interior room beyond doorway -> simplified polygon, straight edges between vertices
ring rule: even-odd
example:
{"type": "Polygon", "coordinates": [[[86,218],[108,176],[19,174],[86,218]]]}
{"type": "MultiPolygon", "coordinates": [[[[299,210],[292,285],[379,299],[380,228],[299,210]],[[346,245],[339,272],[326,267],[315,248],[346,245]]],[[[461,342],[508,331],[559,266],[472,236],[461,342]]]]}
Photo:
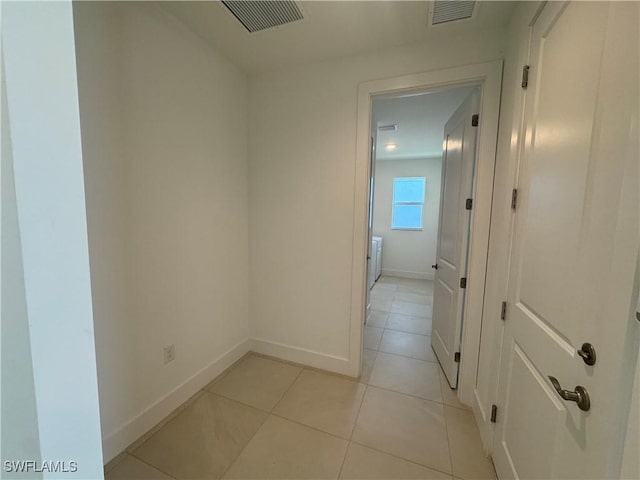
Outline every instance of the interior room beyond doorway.
{"type": "MultiPolygon", "coordinates": [[[[467,104],[473,105],[475,87],[468,86],[439,91],[374,99],[371,124],[372,152],[371,212],[370,217],[371,245],[368,263],[368,278],[367,317],[364,340],[364,348],[418,360],[402,367],[403,359],[396,361],[396,378],[386,379],[394,384],[401,380],[410,392],[428,390],[428,369],[436,365],[417,365],[425,362],[442,363],[449,378],[448,386],[457,387],[457,368],[452,374],[447,367],[447,358],[438,358],[432,348],[432,333],[436,335],[436,344],[442,344],[441,334],[460,337],[459,329],[441,327],[433,332],[434,279],[440,252],[449,248],[441,242],[458,244],[465,249],[469,223],[441,219],[441,198],[456,218],[471,218],[459,209],[457,198],[472,186],[473,164],[467,177],[458,173],[453,180],[456,185],[452,190],[452,171],[463,171],[462,147],[456,160],[451,153],[449,130],[467,104]],[[461,231],[438,234],[441,221],[451,231],[451,224],[461,231]]],[[[454,323],[463,313],[459,311],[449,315],[438,313],[439,323],[454,323]]],[[[453,264],[462,263],[461,268],[466,270],[466,250],[463,255],[450,257],[453,264]]],[[[372,365],[373,370],[388,370],[382,359],[372,365]]],[[[433,384],[439,388],[437,368],[433,384]]],[[[450,302],[448,297],[441,295],[441,303],[450,302]]],[[[459,345],[460,338],[447,342],[459,345]]]]}

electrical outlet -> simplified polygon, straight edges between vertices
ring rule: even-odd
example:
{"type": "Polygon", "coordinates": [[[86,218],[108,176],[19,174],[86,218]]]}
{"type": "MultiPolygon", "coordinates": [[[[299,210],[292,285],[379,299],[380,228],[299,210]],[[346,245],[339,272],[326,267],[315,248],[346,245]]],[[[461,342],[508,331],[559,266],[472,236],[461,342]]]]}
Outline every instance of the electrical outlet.
{"type": "Polygon", "coordinates": [[[176,345],[172,344],[171,345],[165,346],[163,350],[164,356],[164,364],[166,364],[174,360],[175,358],[175,346],[176,345]]]}

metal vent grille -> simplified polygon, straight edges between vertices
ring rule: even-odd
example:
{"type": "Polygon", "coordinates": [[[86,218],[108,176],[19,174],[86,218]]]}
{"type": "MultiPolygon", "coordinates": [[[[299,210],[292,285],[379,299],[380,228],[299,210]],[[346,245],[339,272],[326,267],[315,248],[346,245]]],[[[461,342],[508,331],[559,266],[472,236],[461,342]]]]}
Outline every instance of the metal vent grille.
{"type": "Polygon", "coordinates": [[[397,124],[381,124],[378,126],[378,130],[381,131],[396,131],[397,129],[397,124]]]}
{"type": "Polygon", "coordinates": [[[265,0],[255,1],[248,0],[226,1],[221,1],[226,7],[250,33],[271,28],[303,19],[302,11],[294,1],[269,1],[265,0]]]}
{"type": "Polygon", "coordinates": [[[470,18],[472,17],[476,3],[476,1],[455,0],[449,1],[436,0],[434,2],[432,20],[432,25],[436,25],[470,18]]]}

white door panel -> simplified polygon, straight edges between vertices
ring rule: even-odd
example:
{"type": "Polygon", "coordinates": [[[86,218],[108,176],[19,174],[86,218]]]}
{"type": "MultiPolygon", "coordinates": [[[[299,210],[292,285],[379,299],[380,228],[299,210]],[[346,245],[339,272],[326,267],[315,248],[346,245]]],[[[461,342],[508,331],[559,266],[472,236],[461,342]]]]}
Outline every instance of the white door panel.
{"type": "Polygon", "coordinates": [[[493,454],[500,478],[546,479],[573,478],[606,478],[612,475],[607,461],[619,426],[614,415],[619,407],[615,392],[621,392],[622,347],[629,318],[609,316],[606,294],[610,283],[626,274],[632,283],[633,269],[612,270],[615,248],[639,233],[637,222],[618,223],[618,212],[629,208],[629,202],[621,200],[630,118],[638,104],[637,89],[638,77],[637,6],[603,2],[551,3],[547,4],[533,27],[530,76],[525,108],[525,139],[518,184],[518,201],[509,286],[509,303],[503,347],[503,362],[500,374],[498,422],[493,454]],[[564,389],[573,390],[577,384],[587,388],[592,406],[584,412],[575,403],[561,399],[548,377],[555,376],[564,389]],[[576,352],[585,341],[596,347],[597,363],[588,367],[576,352]],[[635,26],[624,19],[635,14],[635,26]],[[636,88],[626,88],[635,79],[636,88]],[[626,55],[635,53],[635,62],[626,55]]]}
{"type": "Polygon", "coordinates": [[[367,262],[367,277],[366,300],[365,325],[371,308],[371,289],[376,280],[376,276],[375,272],[376,268],[375,262],[372,261],[373,254],[372,250],[373,230],[373,215],[375,184],[375,148],[377,136],[377,128],[372,128],[370,140],[369,161],[369,186],[368,223],[367,229],[368,233],[367,262]]]}
{"type": "Polygon", "coordinates": [[[439,261],[447,262],[451,268],[455,270],[458,257],[458,240],[461,234],[459,230],[460,199],[463,177],[463,155],[462,142],[465,132],[466,123],[464,116],[453,118],[459,122],[453,125],[450,132],[445,132],[445,149],[443,161],[443,173],[441,215],[442,220],[439,232],[439,261]]]}
{"type": "Polygon", "coordinates": [[[527,219],[523,235],[522,260],[519,301],[538,314],[539,318],[557,330],[564,338],[577,343],[580,325],[572,322],[566,297],[575,277],[580,244],[583,233],[584,208],[589,202],[590,191],[587,187],[593,120],[602,54],[606,13],[606,5],[594,3],[589,6],[568,5],[566,13],[559,13],[557,21],[540,29],[542,38],[537,55],[538,68],[532,72],[538,85],[534,107],[534,123],[530,125],[532,135],[530,149],[536,159],[531,165],[527,219]],[[570,56],[563,53],[579,47],[581,54],[570,56]]]}
{"type": "Polygon", "coordinates": [[[432,323],[432,346],[450,384],[454,389],[457,385],[459,364],[454,358],[460,347],[464,299],[464,290],[460,286],[460,279],[466,276],[468,245],[471,211],[465,209],[465,200],[471,197],[472,191],[477,127],[472,126],[472,116],[478,112],[478,92],[473,92],[455,112],[445,126],[443,150],[442,180],[439,229],[437,247],[437,267],[435,275],[433,316],[432,323]]]}
{"type": "Polygon", "coordinates": [[[547,459],[553,458],[553,454],[558,436],[558,427],[561,423],[561,416],[565,408],[557,397],[556,393],[547,384],[546,379],[542,377],[531,361],[526,356],[523,349],[515,343],[510,350],[512,356],[508,360],[511,364],[508,381],[508,389],[506,393],[505,410],[509,412],[509,421],[504,423],[506,427],[504,434],[505,442],[509,447],[509,455],[513,463],[518,466],[519,470],[528,472],[529,478],[550,478],[551,466],[547,459]],[[528,437],[536,438],[538,442],[538,448],[532,449],[528,437]],[[531,418],[537,418],[537,422],[526,422],[531,418]],[[531,392],[525,396],[521,392],[531,392]],[[521,435],[526,430],[527,435],[521,435]]]}
{"type": "MultiPolygon", "coordinates": [[[[435,314],[433,319],[448,319],[453,318],[456,304],[456,296],[453,290],[445,283],[439,279],[434,283],[434,298],[438,298],[438,306],[437,317],[435,314]]],[[[453,354],[450,347],[452,343],[454,332],[452,328],[446,328],[449,326],[444,322],[439,322],[444,324],[433,325],[432,332],[432,343],[437,343],[437,347],[433,348],[439,351],[444,352],[445,358],[450,358],[453,354]]]]}

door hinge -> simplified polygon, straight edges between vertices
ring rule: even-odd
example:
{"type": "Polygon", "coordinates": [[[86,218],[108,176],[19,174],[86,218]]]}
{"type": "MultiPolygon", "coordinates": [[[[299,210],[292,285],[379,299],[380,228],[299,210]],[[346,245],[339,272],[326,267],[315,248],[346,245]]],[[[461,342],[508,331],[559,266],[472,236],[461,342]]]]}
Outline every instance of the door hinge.
{"type": "Polygon", "coordinates": [[[511,207],[514,211],[516,208],[517,204],[518,190],[514,188],[512,192],[511,207]]]}
{"type": "Polygon", "coordinates": [[[522,81],[521,86],[523,89],[527,89],[528,87],[529,76],[530,66],[528,65],[524,65],[522,71],[522,81]]]}
{"type": "Polygon", "coordinates": [[[471,125],[474,127],[477,127],[479,124],[479,114],[473,114],[472,117],[471,121],[471,125]]]}
{"type": "Polygon", "coordinates": [[[492,423],[496,423],[497,419],[497,409],[498,411],[497,405],[493,404],[491,408],[491,415],[490,420],[492,423]]]}
{"type": "Polygon", "coordinates": [[[501,305],[501,312],[500,317],[502,320],[506,320],[506,319],[507,302],[503,301],[501,305]]]}
{"type": "Polygon", "coordinates": [[[473,199],[469,198],[467,198],[465,204],[465,209],[468,210],[472,210],[473,204],[473,199]]]}
{"type": "Polygon", "coordinates": [[[454,355],[454,362],[459,363],[460,361],[460,352],[455,352],[454,355]]]}
{"type": "Polygon", "coordinates": [[[466,277],[462,277],[461,279],[460,277],[460,288],[465,289],[467,285],[467,279],[466,277]]]}

